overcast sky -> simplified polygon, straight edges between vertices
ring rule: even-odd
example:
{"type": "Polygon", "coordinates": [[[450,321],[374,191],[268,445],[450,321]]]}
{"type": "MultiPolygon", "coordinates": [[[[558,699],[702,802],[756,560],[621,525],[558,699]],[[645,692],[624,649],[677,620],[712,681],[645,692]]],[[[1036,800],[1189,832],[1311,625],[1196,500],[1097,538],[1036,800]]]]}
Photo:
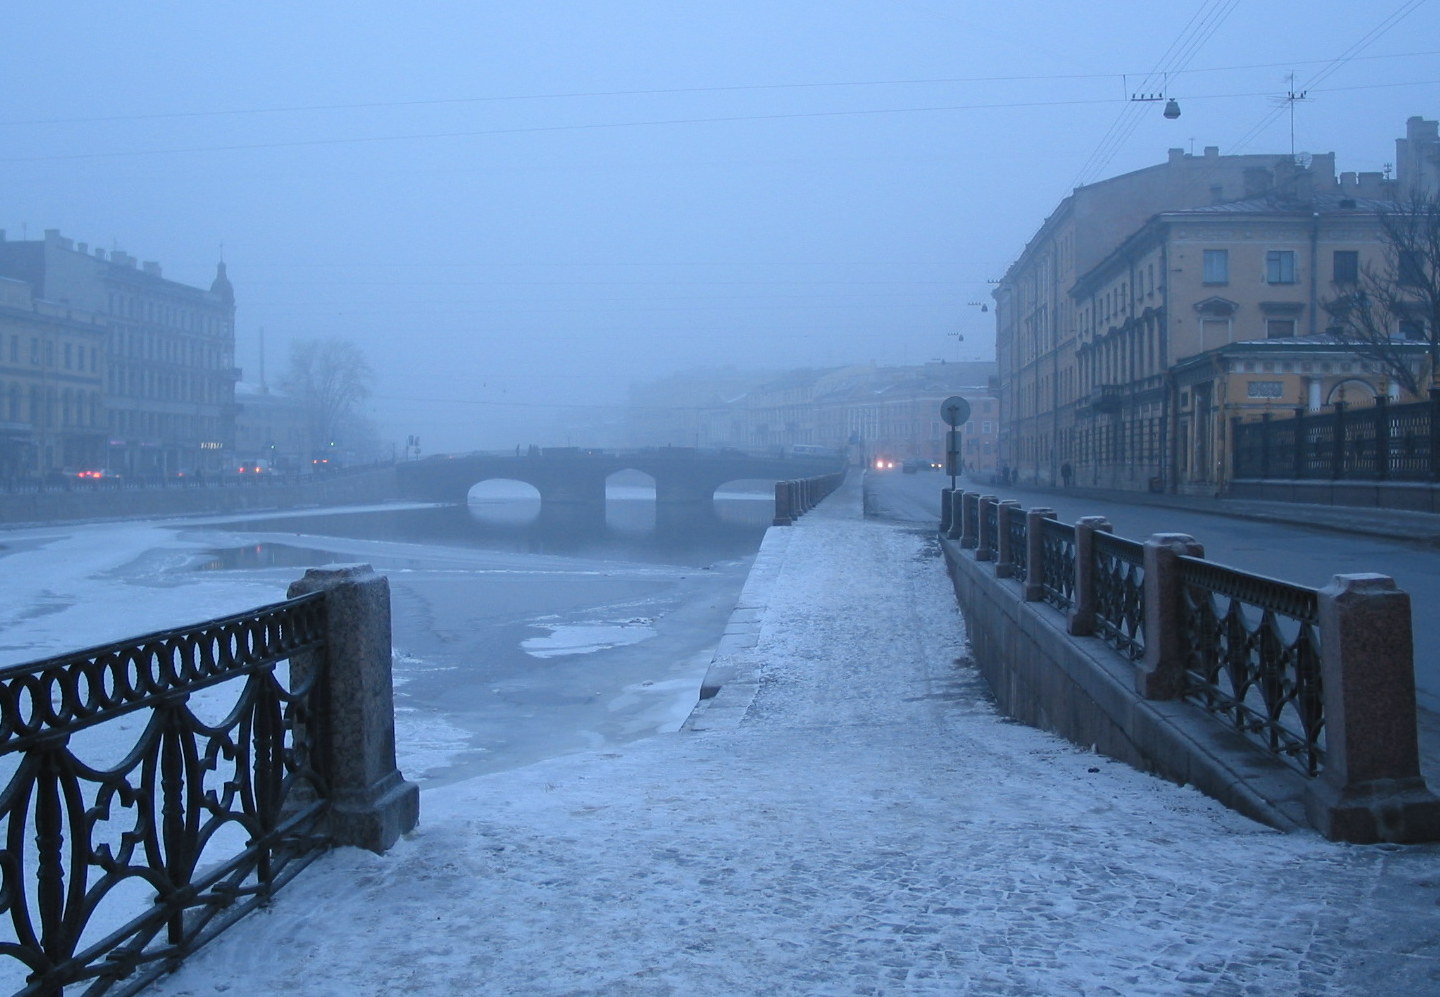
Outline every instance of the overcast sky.
{"type": "Polygon", "coordinates": [[[391,439],[419,433],[428,452],[550,441],[571,403],[620,403],[630,382],[701,365],[784,367],[991,357],[991,318],[976,307],[1041,222],[1074,186],[1163,161],[1169,147],[1240,154],[1291,150],[1290,90],[1308,93],[1293,109],[1296,151],[1336,152],[1338,170],[1384,170],[1408,116],[1440,117],[1440,4],[1419,0],[1291,5],[1243,0],[964,3],[935,0],[500,2],[103,3],[50,0],[7,8],[0,72],[0,225],[13,239],[58,227],[66,237],[160,262],[167,277],[207,287],[222,249],[237,293],[238,363],[258,382],[262,328],[269,381],[278,380],[291,339],[343,335],[361,344],[379,373],[371,411],[391,439]],[[1163,92],[1182,105],[1178,121],[1128,96],[1163,92]]]}

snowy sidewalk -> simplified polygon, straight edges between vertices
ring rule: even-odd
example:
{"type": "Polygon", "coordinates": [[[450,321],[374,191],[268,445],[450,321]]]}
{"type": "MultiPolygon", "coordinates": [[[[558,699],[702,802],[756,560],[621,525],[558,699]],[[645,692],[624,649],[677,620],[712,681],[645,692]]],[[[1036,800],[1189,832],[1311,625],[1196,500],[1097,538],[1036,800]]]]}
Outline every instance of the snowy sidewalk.
{"type": "Polygon", "coordinates": [[[450,995],[454,994],[721,995],[1412,994],[1440,994],[1440,849],[1330,845],[1311,835],[1282,835],[1238,817],[1193,792],[1152,779],[997,716],[975,671],[963,664],[964,632],[931,535],[860,518],[859,484],[851,484],[789,529],[758,620],[755,695],[738,722],[650,738],[618,750],[572,755],[424,793],[420,828],[384,857],[345,848],[319,861],[281,892],[271,909],[251,916],[154,988],[153,994],[450,995]]]}

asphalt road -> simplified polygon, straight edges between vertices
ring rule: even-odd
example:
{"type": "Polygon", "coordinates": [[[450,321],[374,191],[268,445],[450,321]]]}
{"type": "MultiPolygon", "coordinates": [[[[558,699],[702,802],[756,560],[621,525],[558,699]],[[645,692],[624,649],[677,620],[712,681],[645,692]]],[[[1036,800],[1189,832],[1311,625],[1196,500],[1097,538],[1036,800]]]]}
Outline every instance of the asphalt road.
{"type": "MultiPolygon", "coordinates": [[[[1113,492],[1101,498],[1050,491],[976,484],[961,478],[957,486],[1018,500],[1024,508],[1051,507],[1069,523],[1089,514],[1107,517],[1118,535],[1139,541],[1159,532],[1188,533],[1204,545],[1208,559],[1260,575],[1320,588],[1338,573],[1375,572],[1391,576],[1411,597],[1417,695],[1424,767],[1433,784],[1440,784],[1440,614],[1432,610],[1440,604],[1440,550],[1430,543],[1321,529],[1296,522],[1259,521],[1190,509],[1117,501],[1113,492]]],[[[937,473],[904,474],[897,472],[866,473],[867,510],[881,518],[938,524],[941,491],[951,480],[937,473]]]]}

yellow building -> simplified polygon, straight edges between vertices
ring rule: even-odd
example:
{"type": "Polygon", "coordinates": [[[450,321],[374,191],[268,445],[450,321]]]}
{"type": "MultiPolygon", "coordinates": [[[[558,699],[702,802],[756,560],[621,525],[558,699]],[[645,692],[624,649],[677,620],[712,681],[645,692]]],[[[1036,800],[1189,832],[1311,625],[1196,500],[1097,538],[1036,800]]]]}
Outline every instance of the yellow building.
{"type": "Polygon", "coordinates": [[[1211,207],[1160,213],[1075,284],[1069,295],[1078,323],[1072,372],[1078,394],[1063,449],[1079,483],[1108,488],[1162,488],[1184,491],[1214,491],[1228,479],[1226,428],[1232,418],[1258,418],[1264,411],[1292,413],[1296,406],[1313,411],[1331,403],[1349,380],[1352,401],[1395,388],[1381,384],[1377,370],[1327,335],[1326,303],[1352,291],[1363,268],[1384,265],[1385,249],[1376,212],[1384,203],[1339,193],[1273,192],[1270,196],[1211,207]]]}
{"type": "MultiPolygon", "coordinates": [[[[1342,382],[1353,380],[1355,396],[1397,393],[1326,335],[1325,303],[1347,293],[1367,264],[1382,264],[1384,247],[1375,210],[1415,185],[1406,165],[1436,159],[1436,122],[1412,117],[1398,148],[1401,173],[1393,180],[1378,173],[1334,174],[1334,155],[1221,157],[1214,148],[1197,158],[1172,150],[1168,163],[1076,190],[1043,225],[995,291],[1002,455],[1022,480],[1057,485],[1067,465],[1080,486],[1213,492],[1228,481],[1227,420],[1329,404],[1342,382]]],[[[1397,337],[1415,332],[1397,324],[1397,337]]]]}

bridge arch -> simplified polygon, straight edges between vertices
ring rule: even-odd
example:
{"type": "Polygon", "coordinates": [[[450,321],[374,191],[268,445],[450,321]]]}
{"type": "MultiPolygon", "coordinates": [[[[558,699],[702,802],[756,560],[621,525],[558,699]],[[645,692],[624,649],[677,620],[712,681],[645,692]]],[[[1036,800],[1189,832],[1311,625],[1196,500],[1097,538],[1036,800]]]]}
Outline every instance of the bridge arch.
{"type": "Polygon", "coordinates": [[[840,468],[840,461],[786,457],[765,457],[729,452],[711,454],[684,448],[660,448],[620,453],[572,450],[552,453],[544,451],[524,456],[485,454],[441,456],[403,463],[398,469],[402,496],[437,501],[463,502],[474,484],[496,477],[526,482],[540,493],[544,513],[587,507],[592,515],[605,509],[607,481],[614,472],[631,469],[641,471],[655,479],[655,505],[674,515],[685,509],[710,509],[715,491],[726,482],[743,479],[782,480],[832,472],[840,468]]]}
{"type": "Polygon", "coordinates": [[[722,521],[749,525],[756,522],[769,522],[774,516],[775,483],[772,479],[743,477],[731,479],[718,484],[712,494],[712,503],[716,517],[722,521]]]}
{"type": "Polygon", "coordinates": [[[466,504],[471,516],[483,522],[510,525],[524,525],[535,521],[540,517],[543,503],[542,493],[534,485],[514,478],[490,477],[477,482],[470,487],[466,497],[466,504]]]}

